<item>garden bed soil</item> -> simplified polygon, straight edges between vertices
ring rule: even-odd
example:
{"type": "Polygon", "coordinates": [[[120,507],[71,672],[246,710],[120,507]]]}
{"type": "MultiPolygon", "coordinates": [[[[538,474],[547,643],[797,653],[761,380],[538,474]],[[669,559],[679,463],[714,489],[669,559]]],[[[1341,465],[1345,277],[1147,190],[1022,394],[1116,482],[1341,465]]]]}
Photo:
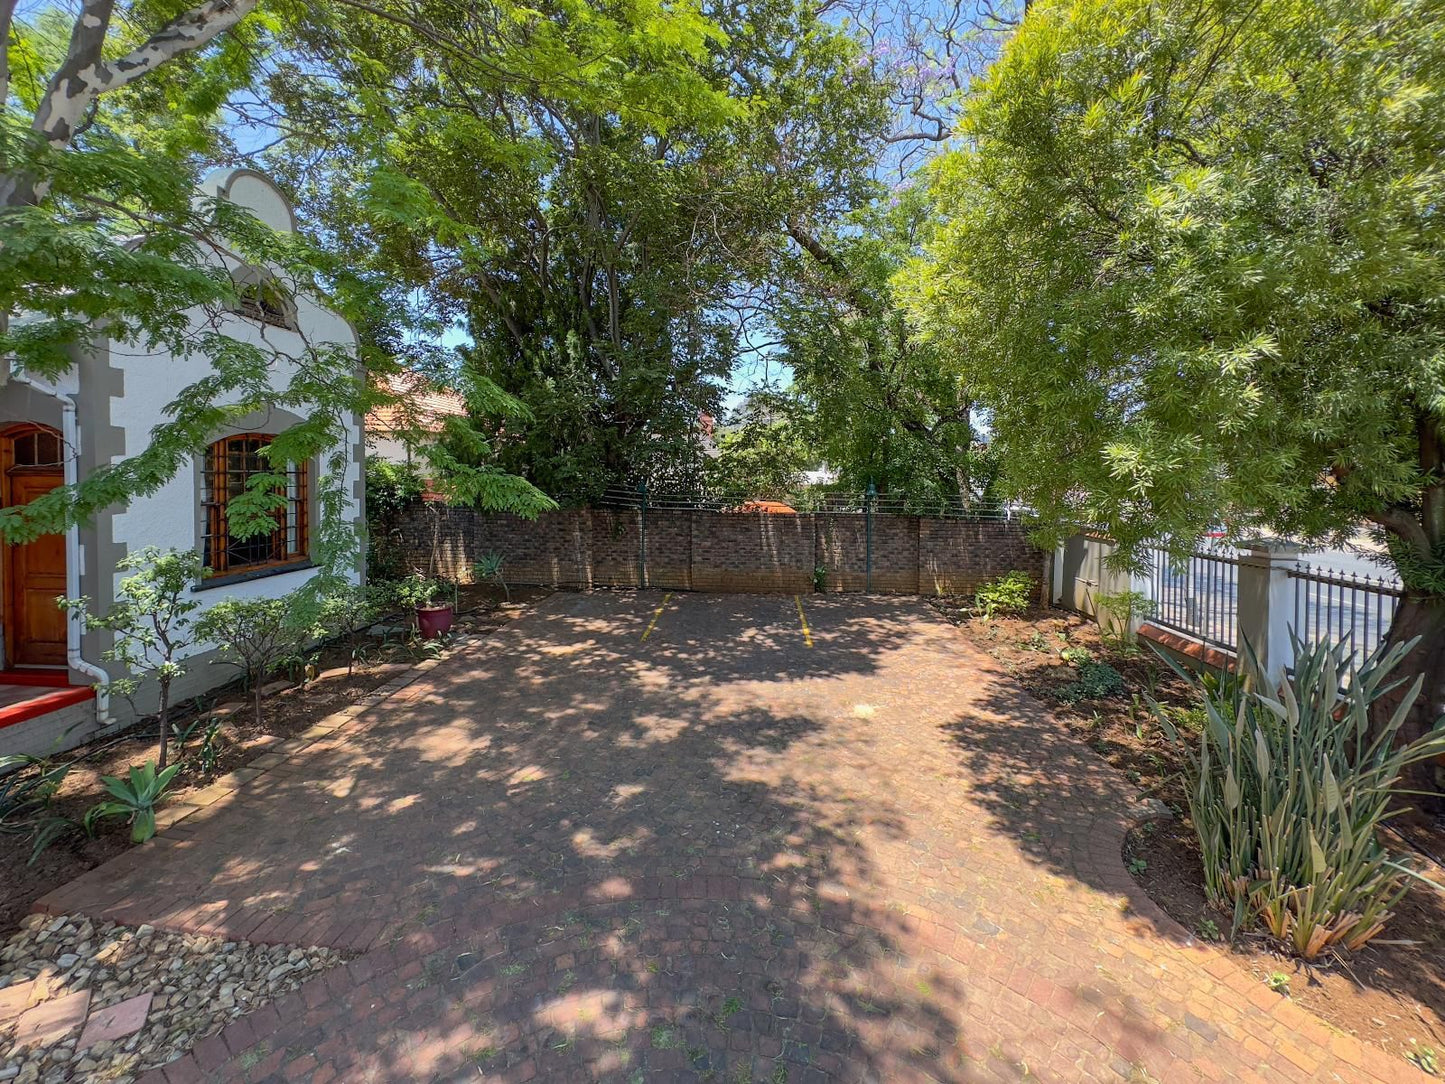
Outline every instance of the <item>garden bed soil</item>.
{"type": "MultiPolygon", "coordinates": [[[[1145,702],[1150,696],[1170,712],[1187,713],[1198,708],[1192,689],[1147,648],[1127,652],[1103,643],[1096,625],[1079,615],[1059,610],[1041,610],[987,621],[972,615],[966,599],[939,599],[935,606],[1106,760],[1125,773],[1145,796],[1161,799],[1175,815],[1134,829],[1126,841],[1125,861],[1145,892],[1171,917],[1198,936],[1228,935],[1230,919],[1206,904],[1198,846],[1188,819],[1180,750],[1167,741],[1145,702]],[[1125,684],[1121,694],[1069,703],[1058,695],[1079,676],[1076,668],[1059,657],[1064,647],[1082,647],[1120,672],[1125,684]]],[[[1336,1028],[1402,1057],[1431,1051],[1445,1073],[1445,898],[1425,886],[1412,885],[1383,935],[1357,952],[1306,963],[1276,947],[1269,935],[1245,931],[1227,948],[1240,966],[1264,984],[1287,977],[1288,996],[1336,1028]]],[[[1413,853],[1417,863],[1433,880],[1444,884],[1445,826],[1416,817],[1385,841],[1388,847],[1413,853]]]]}
{"type": "MultiPolygon", "coordinates": [[[[321,645],[312,652],[304,682],[296,674],[262,700],[262,717],[258,724],[250,697],[239,680],[176,707],[171,714],[173,734],[195,724],[182,749],[173,737],[169,755],[183,765],[166,797],[173,801],[256,758],[272,746],[306,730],[317,721],[350,704],[426,657],[425,649],[404,635],[405,618],[396,614],[378,625],[396,630],[385,637],[373,635],[361,640],[365,647],[347,674],[352,649],[345,639],[321,645]],[[206,727],[212,718],[221,718],[213,761],[203,769],[200,748],[206,727]]],[[[119,818],[101,821],[93,838],[77,830],[53,843],[30,865],[30,837],[0,833],[0,939],[12,932],[38,898],[131,847],[128,826],[119,818]]],[[[89,808],[106,796],[101,776],[126,774],[129,766],[156,759],[156,721],[152,717],[58,756],[55,760],[74,764],[52,801],[50,813],[80,822],[89,808]]],[[[478,585],[461,588],[453,635],[486,635],[525,610],[530,603],[551,593],[549,589],[513,587],[509,604],[499,588],[478,585]]]]}
{"type": "MultiPolygon", "coordinates": [[[[1382,935],[1356,952],[1327,953],[1309,963],[1274,947],[1276,943],[1269,934],[1242,932],[1227,949],[1242,969],[1267,986],[1287,979],[1287,996],[1336,1028],[1400,1056],[1426,1060],[1432,1053],[1441,1072],[1445,1072],[1445,898],[1425,886],[1411,885],[1382,935]]],[[[1150,897],[1173,919],[1203,938],[1228,937],[1231,918],[1206,903],[1197,841],[1188,823],[1171,818],[1141,825],[1128,835],[1125,854],[1132,873],[1150,897]]],[[[1445,884],[1445,869],[1427,867],[1427,875],[1445,884]]]]}

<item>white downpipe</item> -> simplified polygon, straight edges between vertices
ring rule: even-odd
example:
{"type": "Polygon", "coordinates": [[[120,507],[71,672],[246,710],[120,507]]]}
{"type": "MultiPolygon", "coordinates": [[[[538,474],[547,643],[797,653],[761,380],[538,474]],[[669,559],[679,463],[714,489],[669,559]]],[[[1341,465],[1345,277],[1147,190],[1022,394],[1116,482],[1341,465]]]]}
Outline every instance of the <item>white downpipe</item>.
{"type": "MultiPolygon", "coordinates": [[[[97,665],[86,660],[82,654],[82,634],[84,627],[84,616],[80,611],[72,610],[67,612],[67,663],[70,668],[95,679],[97,722],[104,727],[109,721],[109,699],[106,687],[110,675],[97,665]]],[[[70,397],[56,393],[62,407],[62,430],[64,453],[64,483],[72,488],[78,480],[79,437],[76,404],[70,397]]],[[[72,523],[66,531],[66,594],[69,599],[79,599],[81,592],[79,524],[72,523]]]]}

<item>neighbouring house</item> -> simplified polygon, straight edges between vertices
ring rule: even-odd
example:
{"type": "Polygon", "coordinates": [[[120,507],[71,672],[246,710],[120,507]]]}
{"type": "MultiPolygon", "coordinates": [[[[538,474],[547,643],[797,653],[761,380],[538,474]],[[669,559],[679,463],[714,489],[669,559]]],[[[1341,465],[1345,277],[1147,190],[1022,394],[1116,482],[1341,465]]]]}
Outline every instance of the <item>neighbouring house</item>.
{"type": "MultiPolygon", "coordinates": [[[[122,675],[101,659],[112,638],[58,609],[55,598],[87,596],[98,613],[108,609],[121,575],[115,568],[120,557],[148,546],[197,549],[214,574],[193,588],[205,607],[226,596],[279,596],[295,589],[316,573],[310,556],[318,522],[319,461],[294,464],[289,471],[285,507],[272,534],[241,540],[227,530],[227,498],[262,466],[258,451],[277,433],[303,419],[277,407],[252,413],[213,433],[209,445],[156,493],[104,510],[88,524],[23,545],[4,544],[0,570],[0,753],[52,753],[82,743],[104,726],[124,724],[155,708],[154,687],[129,700],[97,692],[96,685],[122,675]]],[[[0,389],[0,501],[16,506],[143,448],[177,391],[209,373],[206,357],[155,354],[101,338],[77,354],[75,366],[56,382],[13,371],[0,389]]],[[[225,334],[275,351],[274,388],[288,380],[285,358],[298,356],[305,345],[340,345],[355,355],[358,340],[351,324],[272,272],[217,253],[242,289],[239,310],[222,316],[225,334]]],[[[265,176],[247,169],[213,172],[203,183],[203,193],[232,200],[278,231],[294,231],[297,225],[288,200],[265,176]]],[[[363,520],[364,419],[355,414],[348,420],[343,477],[346,519],[360,527],[363,520]]],[[[235,677],[234,669],[210,664],[217,654],[213,645],[200,645],[187,660],[187,672],[172,688],[176,701],[235,677]]],[[[188,313],[198,328],[211,313],[188,313]]]]}
{"type": "Polygon", "coordinates": [[[367,453],[383,460],[396,463],[412,463],[416,456],[415,439],[439,436],[448,416],[467,416],[466,402],[459,395],[435,387],[424,375],[414,372],[401,372],[380,377],[381,387],[392,399],[368,411],[365,422],[367,453]]]}

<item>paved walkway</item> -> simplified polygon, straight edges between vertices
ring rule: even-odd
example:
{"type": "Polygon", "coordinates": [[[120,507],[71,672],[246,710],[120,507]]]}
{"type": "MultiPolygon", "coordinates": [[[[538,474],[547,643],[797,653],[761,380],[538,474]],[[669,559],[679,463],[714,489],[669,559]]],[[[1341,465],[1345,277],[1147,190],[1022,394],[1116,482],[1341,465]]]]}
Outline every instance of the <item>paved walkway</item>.
{"type": "Polygon", "coordinates": [[[264,940],[319,943],[361,952],[358,959],[236,1023],[148,1080],[477,1081],[816,1081],[1411,1080],[1411,1067],[1346,1039],[1249,978],[1219,952],[1194,946],[1140,894],[1120,863],[1130,787],[919,600],[782,597],[602,593],[554,595],[536,611],[421,675],[335,730],[260,765],[271,770],[142,847],[47,898],[47,907],[264,940]]]}

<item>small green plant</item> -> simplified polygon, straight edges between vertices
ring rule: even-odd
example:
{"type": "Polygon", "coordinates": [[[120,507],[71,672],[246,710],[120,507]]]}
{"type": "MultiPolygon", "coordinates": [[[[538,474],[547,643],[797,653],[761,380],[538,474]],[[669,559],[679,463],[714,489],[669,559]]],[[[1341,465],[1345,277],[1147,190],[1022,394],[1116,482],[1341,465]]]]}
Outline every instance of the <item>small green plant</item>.
{"type": "Polygon", "coordinates": [[[93,834],[95,823],[105,817],[126,816],[131,826],[131,838],[134,843],[142,843],[154,836],[156,829],[155,808],[179,769],[180,764],[174,764],[158,772],[154,761],[141,766],[132,766],[126,779],[113,776],[102,776],[102,781],[113,798],[98,803],[90,808],[85,815],[85,830],[93,834]]]}
{"type": "Polygon", "coordinates": [[[217,766],[219,755],[219,737],[223,722],[222,718],[213,718],[208,721],[203,734],[198,755],[199,768],[204,775],[209,776],[213,774],[217,766]]]}
{"type": "Polygon", "coordinates": [[[1147,871],[1148,867],[1148,861],[1140,857],[1131,857],[1127,864],[1127,869],[1130,874],[1137,877],[1147,871]]]}
{"type": "Polygon", "coordinates": [[[277,598],[224,598],[209,608],[195,623],[196,634],[201,639],[214,643],[221,653],[220,662],[241,669],[251,692],[256,725],[262,725],[262,692],[266,675],[300,647],[306,636],[293,619],[295,601],[290,595],[277,598]]]}
{"type": "Polygon", "coordinates": [[[1221,940],[1221,934],[1217,923],[1213,918],[1203,917],[1196,924],[1196,931],[1200,937],[1207,941],[1216,942],[1221,940]]]}
{"type": "Polygon", "coordinates": [[[1410,1041],[1410,1049],[1404,1052],[1404,1058],[1429,1075],[1436,1076],[1440,1075],[1440,1062],[1438,1053],[1432,1046],[1420,1044],[1413,1037],[1410,1041]]]}
{"type": "Polygon", "coordinates": [[[31,851],[28,863],[33,863],[50,844],[60,837],[78,829],[78,825],[68,818],[50,813],[52,800],[71,769],[71,763],[59,763],[25,754],[0,756],[0,833],[16,835],[30,835],[31,851]]]}
{"type": "Polygon", "coordinates": [[[341,634],[346,636],[348,644],[348,676],[353,672],[356,662],[365,656],[360,637],[361,631],[384,614],[396,603],[397,585],[388,581],[365,585],[342,584],[327,594],[321,601],[319,609],[319,626],[315,631],[318,636],[341,634]]]}
{"type": "Polygon", "coordinates": [[[86,625],[111,631],[115,637],[114,645],[103,653],[102,659],[122,664],[128,676],[109,682],[109,687],[130,696],[145,679],[153,679],[159,687],[158,731],[158,765],[163,770],[167,764],[171,683],[185,671],[181,659],[196,640],[193,615],[202,605],[191,590],[208,572],[195,552],[147,547],[120,559],[116,570],[133,572],[119,582],[111,608],[103,615],[89,614],[89,599],[58,599],[61,608],[81,612],[86,625]]]}
{"type": "Polygon", "coordinates": [[[1065,703],[1075,704],[1081,701],[1102,699],[1122,692],[1124,688],[1123,676],[1113,667],[1107,663],[1090,660],[1078,664],[1079,679],[1054,691],[1055,697],[1065,703]]]}
{"type": "Polygon", "coordinates": [[[1045,652],[1049,650],[1047,639],[1041,630],[1035,629],[1030,635],[1019,642],[1021,648],[1038,652],[1045,652]]]}
{"type": "Polygon", "coordinates": [[[812,577],[813,590],[816,592],[825,592],[827,589],[827,580],[828,572],[826,567],[821,564],[816,564],[813,570],[812,577]]]}
{"type": "Polygon", "coordinates": [[[990,620],[999,614],[1021,614],[1027,610],[1034,596],[1037,585],[1035,580],[1025,572],[1015,570],[982,585],[975,592],[974,610],[990,620]]]}
{"type": "Polygon", "coordinates": [[[494,553],[489,553],[482,556],[474,565],[473,570],[478,582],[493,582],[502,587],[506,599],[510,603],[510,592],[504,576],[504,560],[501,555],[494,553]]]}
{"type": "Polygon", "coordinates": [[[1247,923],[1258,923],[1304,958],[1313,958],[1334,945],[1356,950],[1383,931],[1411,876],[1420,877],[1407,860],[1387,853],[1377,832],[1404,794],[1400,781],[1407,765],[1445,754],[1445,727],[1438,726],[1407,745],[1396,743],[1396,735],[1421,689],[1421,678],[1407,689],[1384,727],[1371,729],[1371,704],[1381,696],[1399,689],[1389,676],[1416,641],[1376,652],[1353,672],[1343,695],[1339,691],[1352,659],[1349,641],[1309,645],[1295,640],[1293,675],[1269,695],[1254,651],[1241,644],[1241,679],[1206,683],[1175,667],[1183,679],[1193,681],[1203,700],[1207,720],[1197,738],[1181,735],[1169,713],[1154,707],[1165,736],[1185,750],[1190,815],[1201,846],[1206,893],[1211,903],[1233,917],[1233,934],[1247,923]]]}
{"type": "Polygon", "coordinates": [[[1060,657],[1066,663],[1077,666],[1092,661],[1093,657],[1091,652],[1087,648],[1081,647],[1066,647],[1060,651],[1060,657]]]}
{"type": "Polygon", "coordinates": [[[1112,594],[1102,594],[1095,597],[1095,610],[1099,623],[1101,639],[1112,649],[1128,654],[1138,653],[1134,630],[1136,625],[1154,616],[1157,609],[1156,604],[1149,596],[1140,591],[1128,590],[1112,594]]]}
{"type": "Polygon", "coordinates": [[[443,580],[423,576],[417,573],[397,582],[393,589],[398,604],[409,609],[423,608],[440,603],[454,588],[443,580]]]}
{"type": "Polygon", "coordinates": [[[1265,980],[1267,986],[1273,991],[1287,997],[1290,995],[1290,976],[1284,973],[1276,971],[1271,973],[1265,980]]]}

